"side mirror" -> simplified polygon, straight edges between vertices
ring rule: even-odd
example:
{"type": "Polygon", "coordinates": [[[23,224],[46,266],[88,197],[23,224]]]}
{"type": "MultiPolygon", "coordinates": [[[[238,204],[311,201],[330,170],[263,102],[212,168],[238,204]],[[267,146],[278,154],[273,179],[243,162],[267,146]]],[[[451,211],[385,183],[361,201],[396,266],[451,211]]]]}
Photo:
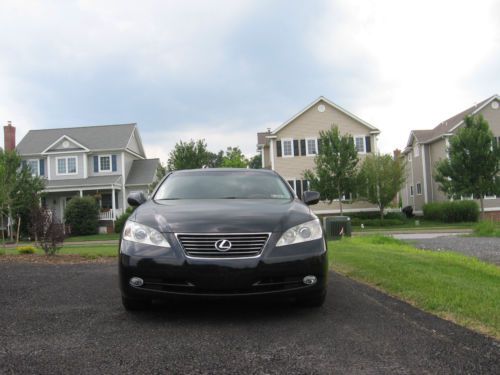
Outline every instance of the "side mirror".
{"type": "Polygon", "coordinates": [[[303,202],[308,205],[313,205],[318,203],[320,199],[320,193],[315,191],[305,191],[302,198],[303,202]]]}
{"type": "Polygon", "coordinates": [[[134,192],[129,194],[127,200],[128,204],[131,206],[135,207],[139,206],[145,202],[146,202],[147,199],[142,191],[140,192],[134,192]]]}

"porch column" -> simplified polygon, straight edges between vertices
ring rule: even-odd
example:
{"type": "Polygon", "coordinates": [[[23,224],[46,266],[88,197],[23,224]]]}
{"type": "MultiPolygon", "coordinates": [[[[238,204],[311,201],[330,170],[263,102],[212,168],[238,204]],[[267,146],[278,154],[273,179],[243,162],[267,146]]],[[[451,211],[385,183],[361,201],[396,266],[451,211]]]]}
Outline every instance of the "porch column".
{"type": "Polygon", "coordinates": [[[83,196],[83,192],[81,189],[79,192],[80,194],[81,199],[83,196]]]}
{"type": "Polygon", "coordinates": [[[113,185],[112,187],[112,207],[113,219],[112,217],[113,223],[116,219],[116,215],[115,198],[115,189],[113,185]]]}

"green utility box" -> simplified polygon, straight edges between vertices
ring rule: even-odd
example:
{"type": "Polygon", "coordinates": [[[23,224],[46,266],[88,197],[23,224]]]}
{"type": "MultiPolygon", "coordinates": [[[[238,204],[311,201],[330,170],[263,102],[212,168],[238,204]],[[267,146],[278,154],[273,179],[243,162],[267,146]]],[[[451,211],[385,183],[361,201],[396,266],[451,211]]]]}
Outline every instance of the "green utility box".
{"type": "Polygon", "coordinates": [[[332,217],[327,217],[325,220],[325,229],[327,240],[339,240],[342,236],[346,236],[350,237],[352,233],[351,221],[350,217],[344,216],[334,216],[332,217]]]}

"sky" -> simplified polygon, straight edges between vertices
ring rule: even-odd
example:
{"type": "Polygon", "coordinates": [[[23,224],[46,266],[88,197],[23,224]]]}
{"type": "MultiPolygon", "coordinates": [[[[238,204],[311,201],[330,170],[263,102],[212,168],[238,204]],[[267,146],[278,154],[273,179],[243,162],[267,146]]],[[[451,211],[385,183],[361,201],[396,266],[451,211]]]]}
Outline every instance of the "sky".
{"type": "Polygon", "coordinates": [[[382,152],[389,153],[396,148],[404,148],[411,129],[426,129],[500,91],[500,0],[450,1],[361,0],[357,1],[291,0],[139,1],[46,1],[0,0],[0,123],[11,121],[17,128],[18,141],[31,129],[126,123],[137,122],[148,157],[158,157],[166,163],[170,151],[179,140],[205,139],[211,152],[238,145],[248,157],[256,152],[256,132],[277,127],[322,95],[380,129],[378,144],[382,152]]]}

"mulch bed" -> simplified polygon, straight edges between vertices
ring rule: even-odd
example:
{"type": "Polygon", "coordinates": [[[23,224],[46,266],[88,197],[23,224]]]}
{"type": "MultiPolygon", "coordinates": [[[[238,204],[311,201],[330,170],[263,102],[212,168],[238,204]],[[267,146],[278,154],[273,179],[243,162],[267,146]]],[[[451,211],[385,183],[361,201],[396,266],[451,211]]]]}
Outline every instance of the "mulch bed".
{"type": "Polygon", "coordinates": [[[77,255],[68,255],[70,254],[48,256],[44,255],[32,254],[20,254],[16,255],[0,255],[0,262],[23,263],[50,264],[71,264],[94,263],[113,263],[117,261],[115,257],[104,257],[88,258],[77,255]]]}

